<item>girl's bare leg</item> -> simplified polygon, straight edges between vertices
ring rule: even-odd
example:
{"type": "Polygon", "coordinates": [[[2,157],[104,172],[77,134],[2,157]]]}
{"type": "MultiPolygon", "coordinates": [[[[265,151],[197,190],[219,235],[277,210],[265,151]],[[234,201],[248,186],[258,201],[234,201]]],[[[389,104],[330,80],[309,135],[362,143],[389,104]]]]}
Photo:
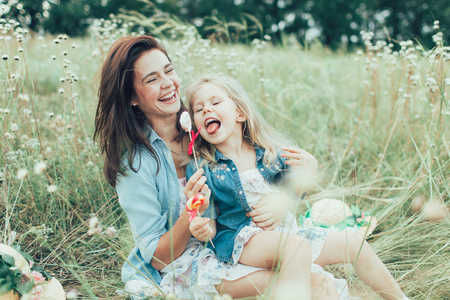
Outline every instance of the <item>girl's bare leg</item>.
{"type": "Polygon", "coordinates": [[[334,281],[327,276],[323,274],[315,273],[311,273],[311,290],[312,300],[339,300],[339,296],[334,281]]]}
{"type": "MultiPolygon", "coordinates": [[[[233,298],[256,297],[261,295],[266,291],[275,275],[273,270],[262,270],[250,274],[246,276],[233,281],[229,281],[225,280],[220,284],[216,286],[216,290],[221,294],[228,294],[233,298]]],[[[339,297],[333,280],[322,274],[312,273],[311,276],[311,291],[313,300],[337,300],[339,297]]]]}
{"type": "Polygon", "coordinates": [[[350,263],[354,265],[356,273],[361,280],[379,294],[383,299],[394,300],[403,299],[403,293],[399,286],[382,261],[378,257],[367,242],[360,236],[356,233],[344,232],[330,232],[321,252],[319,257],[313,262],[321,266],[339,263],[350,263]]]}
{"type": "Polygon", "coordinates": [[[279,266],[279,270],[274,289],[275,294],[283,290],[288,289],[297,295],[301,295],[301,299],[311,299],[311,251],[309,243],[306,239],[294,234],[283,234],[279,232],[271,231],[264,231],[252,236],[244,248],[240,258],[240,263],[252,266],[271,269],[275,267],[279,266]]]}

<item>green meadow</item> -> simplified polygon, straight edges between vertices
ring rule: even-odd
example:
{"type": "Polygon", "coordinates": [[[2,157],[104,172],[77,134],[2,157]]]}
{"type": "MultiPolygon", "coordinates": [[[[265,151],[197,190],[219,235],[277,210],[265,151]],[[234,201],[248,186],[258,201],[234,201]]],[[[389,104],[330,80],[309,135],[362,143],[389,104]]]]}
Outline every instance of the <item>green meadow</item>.
{"type": "MultiPolygon", "coordinates": [[[[286,37],[281,44],[274,45],[263,37],[246,45],[226,43],[202,39],[192,26],[170,24],[170,28],[156,32],[168,51],[185,88],[191,80],[205,73],[222,73],[236,77],[244,86],[268,122],[288,135],[301,147],[315,155],[319,162],[319,179],[301,205],[301,215],[316,201],[325,198],[339,199],[377,217],[378,224],[368,241],[399,283],[404,292],[413,299],[448,299],[450,279],[450,221],[448,217],[450,189],[450,74],[450,49],[437,31],[434,49],[425,49],[415,42],[372,41],[370,34],[365,33],[366,46],[358,51],[330,51],[317,42],[304,46],[286,37]]],[[[98,85],[98,71],[112,42],[120,36],[144,33],[127,23],[121,23],[116,19],[98,22],[87,38],[75,39],[65,36],[42,36],[29,32],[14,21],[4,20],[0,22],[0,183],[0,237],[2,243],[19,246],[62,283],[66,291],[77,289],[79,299],[130,299],[116,291],[124,288],[120,279],[121,267],[133,245],[131,231],[114,189],[108,185],[102,174],[103,158],[93,137],[98,85]],[[89,221],[95,217],[99,219],[101,231],[89,232],[89,221]]],[[[352,266],[340,265],[326,268],[337,277],[347,278],[351,292],[369,299],[378,299],[356,276],[352,266]]]]}

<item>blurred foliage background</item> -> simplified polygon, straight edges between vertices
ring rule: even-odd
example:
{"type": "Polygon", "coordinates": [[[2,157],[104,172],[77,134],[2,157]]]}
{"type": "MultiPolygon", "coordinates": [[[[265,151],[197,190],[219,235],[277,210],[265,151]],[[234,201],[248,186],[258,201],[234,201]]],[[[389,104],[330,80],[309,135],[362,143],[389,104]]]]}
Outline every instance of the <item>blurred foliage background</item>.
{"type": "Polygon", "coordinates": [[[283,43],[288,39],[295,39],[304,44],[316,40],[333,49],[361,46],[363,42],[359,35],[361,31],[374,32],[374,39],[398,41],[415,40],[429,50],[434,44],[432,38],[434,31],[431,24],[438,19],[444,35],[444,40],[450,40],[450,0],[335,0],[331,1],[325,0],[158,0],[154,1],[138,0],[0,0],[0,14],[18,19],[34,31],[44,34],[45,32],[54,34],[65,33],[73,37],[86,35],[89,27],[96,18],[109,18],[110,14],[137,12],[145,17],[153,17],[158,13],[163,18],[176,18],[183,22],[194,24],[202,36],[228,42],[248,42],[255,38],[260,38],[265,35],[270,37],[274,43],[283,43]]]}

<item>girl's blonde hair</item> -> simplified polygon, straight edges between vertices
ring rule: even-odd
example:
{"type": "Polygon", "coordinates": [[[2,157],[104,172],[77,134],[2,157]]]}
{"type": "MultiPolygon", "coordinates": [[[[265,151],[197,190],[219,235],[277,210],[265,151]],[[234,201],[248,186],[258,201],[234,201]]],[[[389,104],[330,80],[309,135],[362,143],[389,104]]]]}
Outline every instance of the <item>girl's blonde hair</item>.
{"type": "MultiPolygon", "coordinates": [[[[210,83],[222,88],[235,103],[242,114],[247,118],[243,125],[243,136],[244,140],[251,145],[257,144],[266,150],[264,157],[264,162],[268,167],[274,162],[277,156],[277,150],[286,146],[292,146],[295,144],[283,134],[268,124],[255,106],[243,87],[238,81],[231,77],[221,75],[209,74],[203,76],[194,82],[187,88],[186,95],[186,101],[188,105],[188,110],[193,120],[193,102],[196,91],[206,84],[210,83]]],[[[209,162],[215,162],[215,147],[201,138],[196,138],[195,149],[199,156],[204,158],[209,162]]]]}

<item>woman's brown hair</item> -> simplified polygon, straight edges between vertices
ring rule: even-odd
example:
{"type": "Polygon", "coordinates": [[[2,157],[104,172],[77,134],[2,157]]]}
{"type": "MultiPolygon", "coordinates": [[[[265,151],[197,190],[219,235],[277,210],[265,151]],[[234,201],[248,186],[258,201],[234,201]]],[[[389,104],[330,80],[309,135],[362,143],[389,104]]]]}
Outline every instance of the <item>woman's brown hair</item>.
{"type": "MultiPolygon", "coordinates": [[[[170,59],[166,51],[153,36],[131,36],[118,39],[112,46],[101,68],[100,83],[98,94],[99,100],[96,113],[94,140],[98,139],[101,151],[105,156],[103,171],[107,180],[114,188],[119,175],[124,175],[125,171],[124,155],[126,155],[128,167],[135,172],[132,163],[137,152],[143,147],[156,159],[159,171],[159,159],[155,150],[150,144],[147,137],[146,127],[150,128],[148,121],[138,106],[131,106],[131,100],[135,96],[134,81],[135,77],[134,68],[135,63],[143,53],[156,49],[164,53],[170,59]]],[[[181,136],[184,132],[180,127],[178,121],[175,125],[181,136]]],[[[186,109],[182,102],[178,116],[186,109]]]]}

